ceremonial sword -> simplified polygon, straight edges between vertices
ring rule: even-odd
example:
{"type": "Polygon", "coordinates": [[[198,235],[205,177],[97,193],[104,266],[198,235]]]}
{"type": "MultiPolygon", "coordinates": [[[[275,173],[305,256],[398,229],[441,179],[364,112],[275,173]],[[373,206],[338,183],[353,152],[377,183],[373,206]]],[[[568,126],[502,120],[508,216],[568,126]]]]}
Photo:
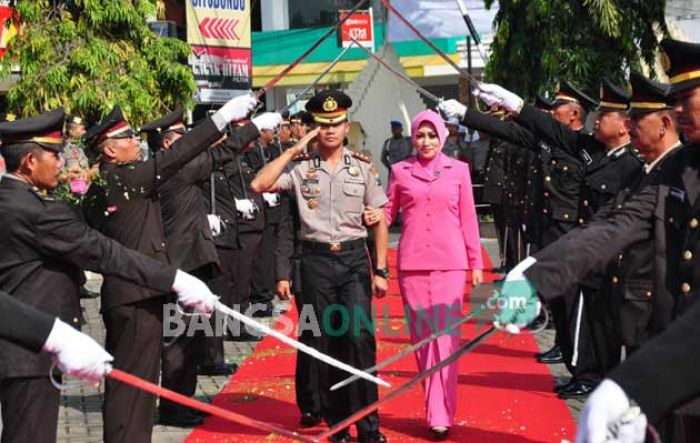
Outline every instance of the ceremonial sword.
{"type": "Polygon", "coordinates": [[[377,410],[384,404],[400,396],[424,379],[437,372],[446,366],[453,363],[465,353],[471,350],[484,340],[498,330],[495,326],[492,326],[472,340],[464,344],[454,353],[434,366],[427,370],[418,374],[408,381],[382,398],[351,415],[351,416],[340,422],[335,424],[326,431],[317,436],[318,439],[324,439],[348,427],[357,421],[377,410]]]}
{"type": "Polygon", "coordinates": [[[348,46],[325,68],[315,80],[306,87],[303,91],[296,95],[295,99],[279,111],[278,112],[282,114],[287,111],[302,98],[308,92],[317,85],[320,80],[327,75],[330,70],[340,61],[349,50],[355,42],[353,38],[353,42],[348,46]]]}
{"type": "Polygon", "coordinates": [[[317,350],[271,328],[237,311],[226,306],[218,301],[215,306],[215,310],[227,315],[247,325],[259,330],[264,334],[269,335],[290,346],[336,368],[347,372],[371,382],[387,387],[392,386],[380,378],[358,369],[325,354],[317,350]]]}
{"type": "Polygon", "coordinates": [[[462,76],[475,84],[480,83],[479,80],[460,67],[431,41],[426,37],[408,20],[404,17],[392,6],[388,0],[381,0],[381,3],[403,23],[438,55],[442,58],[462,76]]]}
{"type": "Polygon", "coordinates": [[[337,29],[362,6],[368,1],[366,0],[360,0],[351,10],[332,27],[317,41],[294,61],[270,80],[261,88],[255,94],[258,99],[265,93],[274,86],[303,60],[322,44],[329,37],[334,34],[337,29]]]}
{"type": "Polygon", "coordinates": [[[378,56],[368,49],[360,44],[356,39],[351,36],[348,37],[359,47],[370,57],[376,61],[382,66],[398,77],[412,85],[417,91],[421,93],[428,98],[436,102],[436,103],[440,103],[442,99],[436,96],[402,73],[387,63],[378,56]]]}
{"type": "Polygon", "coordinates": [[[209,404],[202,402],[165,388],[120,370],[113,368],[107,373],[107,377],[132,386],[138,389],[182,405],[216,416],[223,419],[241,424],[256,429],[273,433],[293,439],[294,441],[311,442],[318,442],[318,439],[310,436],[305,436],[300,434],[274,425],[250,418],[240,414],[209,404]]]}
{"type": "MultiPolygon", "coordinates": [[[[439,331],[436,331],[413,345],[392,356],[385,360],[369,368],[365,369],[365,371],[370,373],[375,372],[387,366],[431,342],[441,336],[451,332],[452,329],[465,323],[481,313],[487,309],[487,306],[482,304],[479,308],[473,310],[467,315],[461,318],[456,322],[439,331]]],[[[353,382],[360,378],[354,375],[330,387],[331,392],[332,391],[336,390],[353,382]]]]}

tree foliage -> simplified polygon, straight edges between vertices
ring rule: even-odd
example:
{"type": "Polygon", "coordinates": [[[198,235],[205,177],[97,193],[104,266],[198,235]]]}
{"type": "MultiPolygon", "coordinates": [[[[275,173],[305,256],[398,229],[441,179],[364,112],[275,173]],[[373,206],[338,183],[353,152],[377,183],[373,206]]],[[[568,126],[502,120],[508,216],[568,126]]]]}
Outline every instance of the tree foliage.
{"type": "Polygon", "coordinates": [[[30,116],[62,106],[69,112],[79,114],[92,121],[96,121],[118,103],[136,126],[164,114],[179,104],[185,106],[191,105],[195,87],[193,76],[186,63],[191,47],[178,39],[158,37],[147,25],[146,18],[155,15],[157,2],[153,0],[33,0],[18,2],[16,7],[21,15],[22,33],[12,41],[10,50],[3,61],[1,74],[6,77],[10,71],[10,64],[19,64],[20,80],[11,87],[7,94],[8,110],[20,116],[30,116]]]}
{"type": "MultiPolygon", "coordinates": [[[[639,69],[640,60],[652,67],[658,44],[658,35],[669,35],[664,19],[665,0],[498,0],[499,10],[495,19],[496,32],[492,47],[492,56],[486,69],[486,78],[530,98],[536,92],[552,91],[558,78],[566,78],[581,86],[596,98],[600,81],[605,75],[623,85],[626,72],[630,69],[639,69]]],[[[490,7],[494,0],[485,0],[486,7],[490,7]]]]}

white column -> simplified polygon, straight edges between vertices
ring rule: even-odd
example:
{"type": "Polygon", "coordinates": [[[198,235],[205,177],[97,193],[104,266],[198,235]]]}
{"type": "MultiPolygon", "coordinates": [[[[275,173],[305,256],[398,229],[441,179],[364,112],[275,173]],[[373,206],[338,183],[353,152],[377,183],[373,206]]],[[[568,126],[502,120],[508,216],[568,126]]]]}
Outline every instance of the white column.
{"type": "Polygon", "coordinates": [[[262,31],[285,30],[289,29],[289,9],[288,0],[261,0],[261,6],[262,31]]]}

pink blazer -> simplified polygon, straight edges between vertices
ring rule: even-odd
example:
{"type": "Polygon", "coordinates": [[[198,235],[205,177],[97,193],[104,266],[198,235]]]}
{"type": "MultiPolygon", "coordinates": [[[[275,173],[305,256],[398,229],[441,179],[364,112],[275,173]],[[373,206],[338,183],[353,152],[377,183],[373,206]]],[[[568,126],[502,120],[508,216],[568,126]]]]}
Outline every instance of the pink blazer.
{"type": "Polygon", "coordinates": [[[440,161],[436,168],[434,176],[430,176],[420,165],[415,157],[397,163],[392,166],[388,190],[388,203],[384,208],[388,224],[396,219],[399,209],[402,209],[403,221],[398,253],[398,270],[449,270],[482,269],[483,265],[478,224],[469,169],[467,164],[441,154],[440,161]]]}

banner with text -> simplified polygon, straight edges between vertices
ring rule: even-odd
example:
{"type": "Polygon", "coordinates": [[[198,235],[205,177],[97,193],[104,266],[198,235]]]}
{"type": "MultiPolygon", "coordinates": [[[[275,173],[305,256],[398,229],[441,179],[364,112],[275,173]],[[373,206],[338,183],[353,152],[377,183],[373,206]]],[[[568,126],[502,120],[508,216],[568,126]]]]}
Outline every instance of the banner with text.
{"type": "MultiPolygon", "coordinates": [[[[363,46],[368,48],[373,51],[374,50],[373,16],[371,7],[369,10],[358,10],[341,25],[340,41],[343,48],[350,46],[352,42],[350,36],[363,46]]],[[[340,20],[343,20],[349,11],[340,10],[340,20]]]]}
{"type": "Polygon", "coordinates": [[[251,19],[250,0],[187,0],[186,14],[187,20],[187,42],[191,44],[193,51],[189,61],[199,90],[196,98],[198,102],[220,103],[236,95],[236,91],[248,90],[252,86],[251,19]]]}

